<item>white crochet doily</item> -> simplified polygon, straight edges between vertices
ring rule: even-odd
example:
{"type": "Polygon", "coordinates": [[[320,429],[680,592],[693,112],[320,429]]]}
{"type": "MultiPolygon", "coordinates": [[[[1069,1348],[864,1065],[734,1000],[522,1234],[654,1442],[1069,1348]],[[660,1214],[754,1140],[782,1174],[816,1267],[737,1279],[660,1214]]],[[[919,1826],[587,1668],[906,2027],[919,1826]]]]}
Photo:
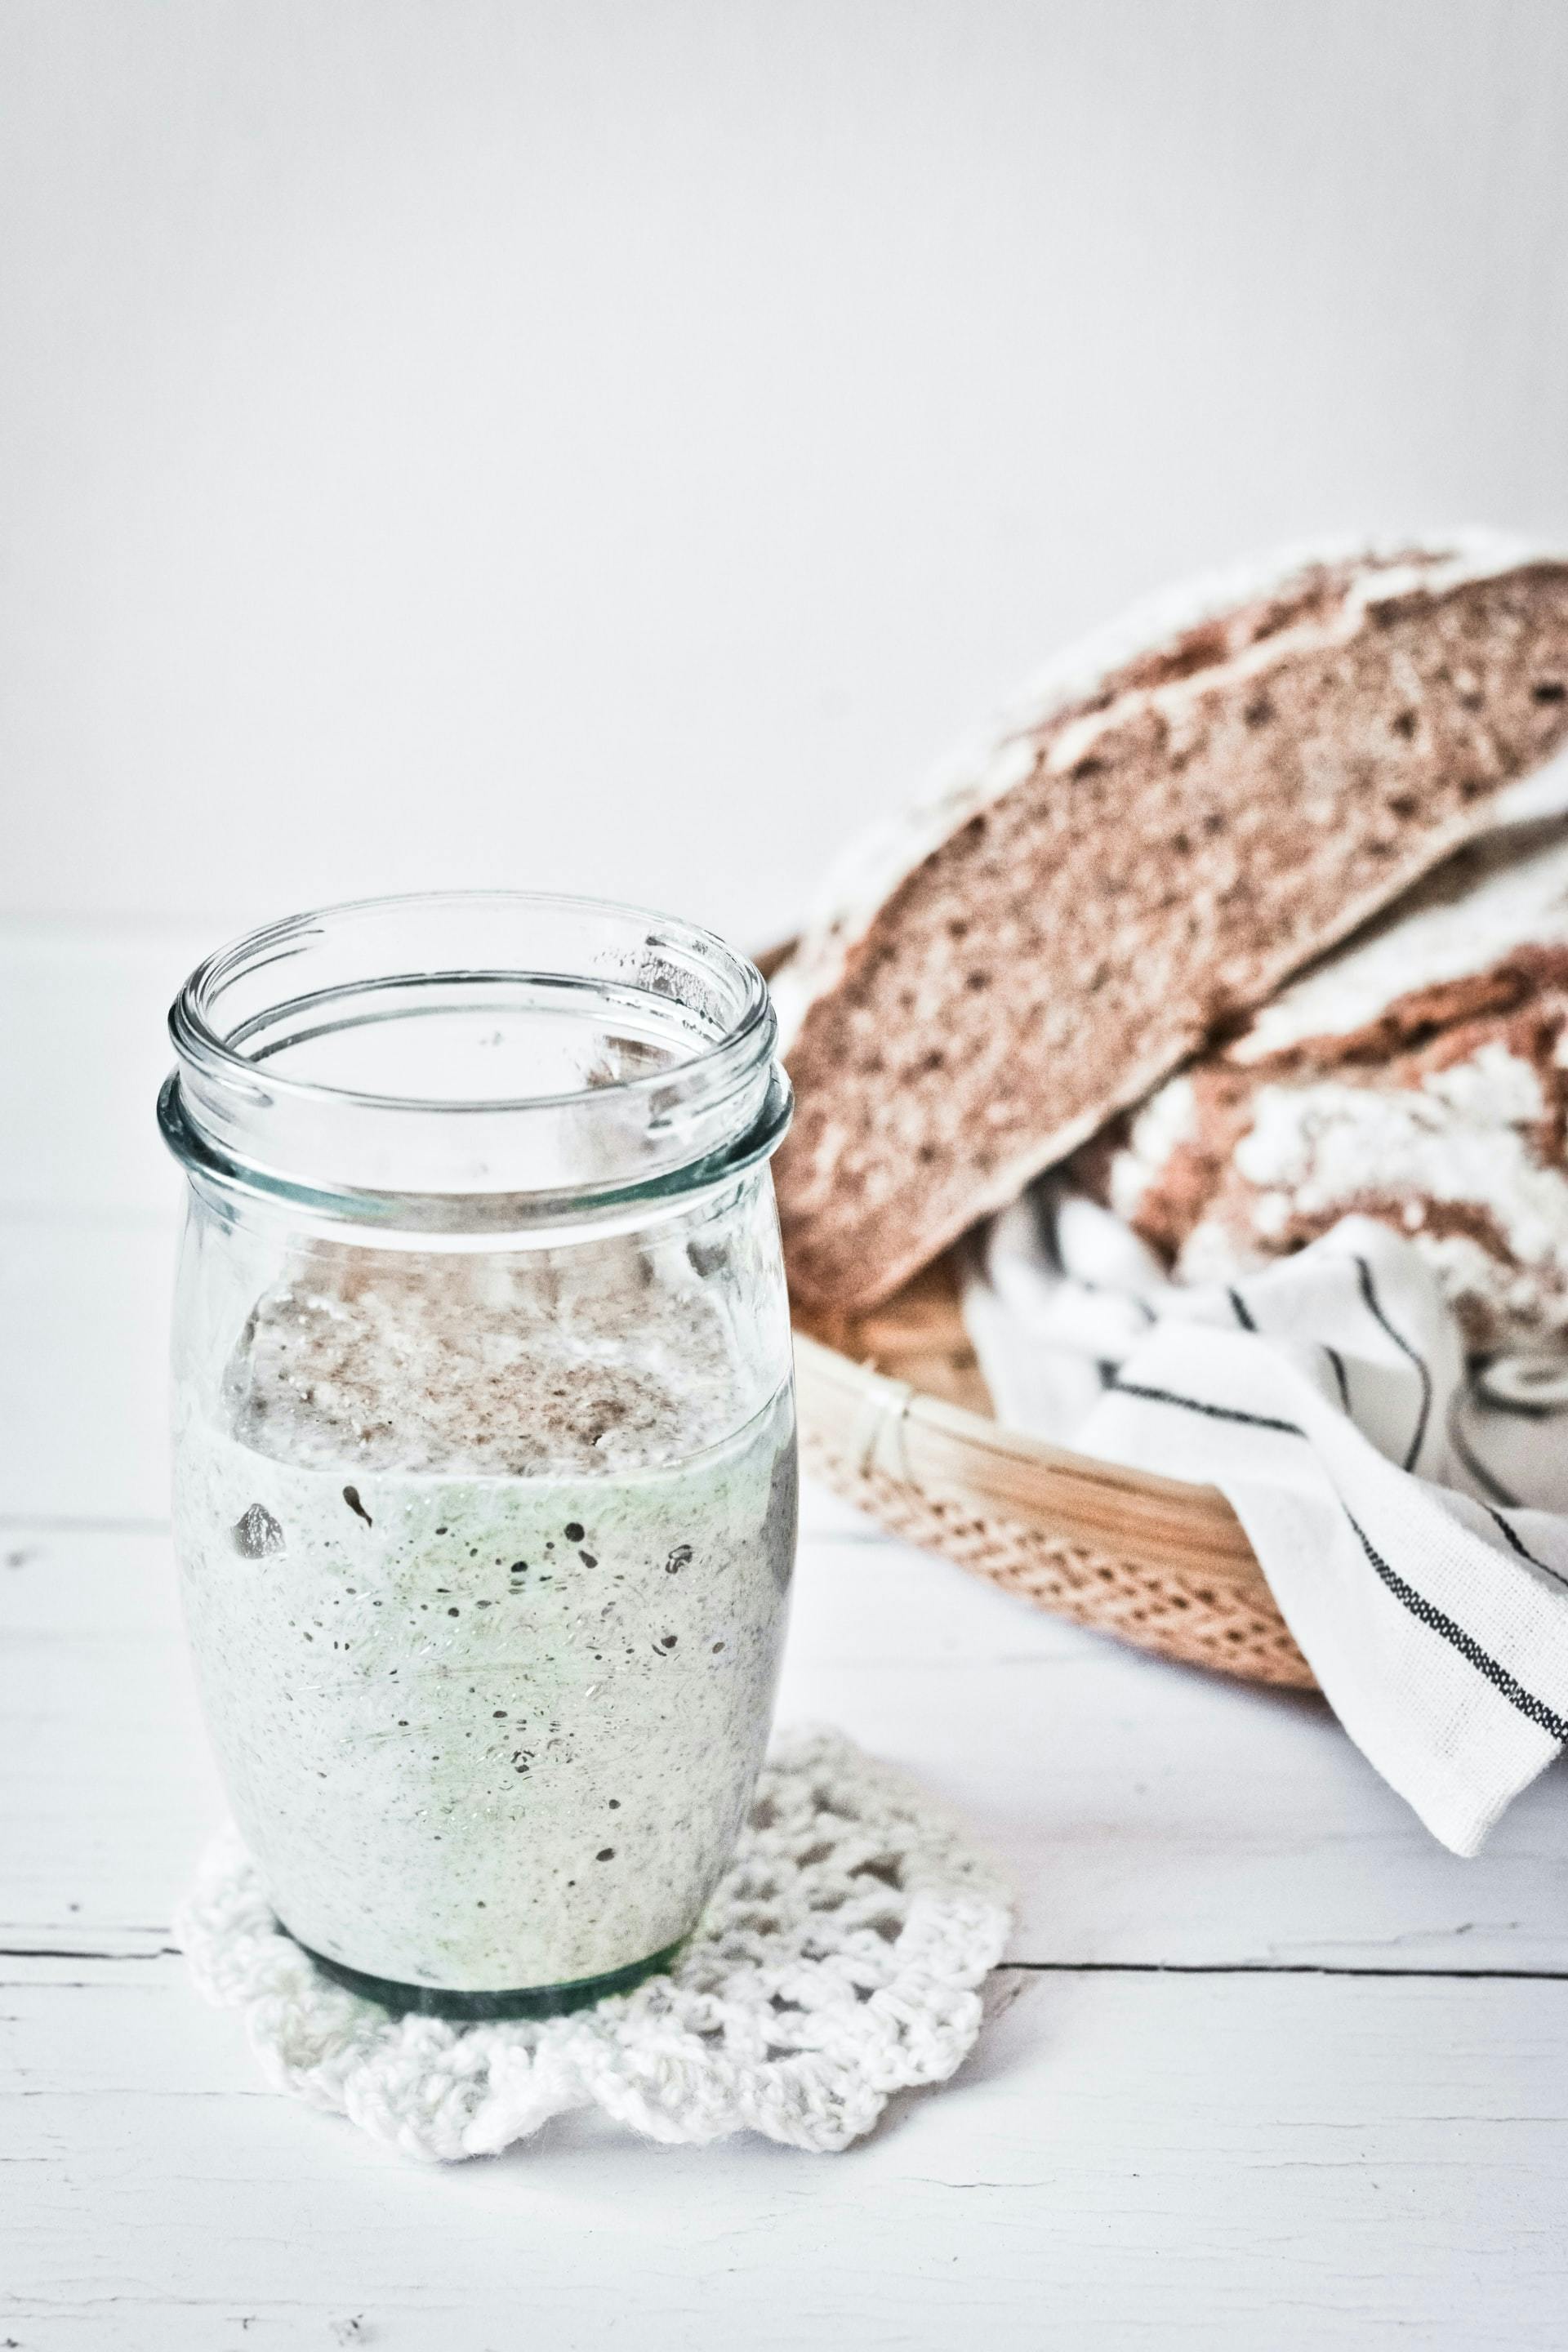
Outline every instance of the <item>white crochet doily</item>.
{"type": "Polygon", "coordinates": [[[835,1733],[816,1732],[781,1738],[765,1767],[737,1853],[696,1934],[669,1973],[577,2013],[546,2021],[466,2024],[389,2012],[330,1983],[276,1925],[260,1876],[231,1830],[210,1847],[175,1929],[197,1987],[213,2001],[243,2011],[251,2042],[270,2082],[421,2158],[456,2159],[500,2151],[564,2110],[590,2106],[660,2141],[702,2143],[744,2127],[807,2150],[837,2151],[871,2128],[893,2093],[950,2077],[972,2047],[981,2024],[981,1984],[1002,1953],[1011,1915],[1004,1887],[948,1816],[908,1780],[835,1733]]]}

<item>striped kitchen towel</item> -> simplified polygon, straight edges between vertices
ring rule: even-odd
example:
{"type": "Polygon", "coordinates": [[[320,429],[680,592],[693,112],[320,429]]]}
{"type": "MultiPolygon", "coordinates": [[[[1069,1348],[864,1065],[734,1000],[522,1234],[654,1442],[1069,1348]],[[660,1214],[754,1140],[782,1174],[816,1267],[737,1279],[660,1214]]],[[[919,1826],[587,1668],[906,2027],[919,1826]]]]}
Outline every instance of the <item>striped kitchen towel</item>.
{"type": "Polygon", "coordinates": [[[972,1246],[964,1318],[998,1412],[1007,1423],[1118,1463],[1219,1486],[1237,1511],[1290,1629],[1347,1732],[1430,1830],[1457,1854],[1474,1854],[1505,1808],[1568,1740],[1568,1385],[1560,1368],[1527,1360],[1468,1369],[1456,1323],[1415,1248],[1382,1224],[1352,1216],[1308,1249],[1229,1287],[1178,1288],[1130,1231],[1104,1209],[1044,1182],[993,1222],[972,1246]]]}

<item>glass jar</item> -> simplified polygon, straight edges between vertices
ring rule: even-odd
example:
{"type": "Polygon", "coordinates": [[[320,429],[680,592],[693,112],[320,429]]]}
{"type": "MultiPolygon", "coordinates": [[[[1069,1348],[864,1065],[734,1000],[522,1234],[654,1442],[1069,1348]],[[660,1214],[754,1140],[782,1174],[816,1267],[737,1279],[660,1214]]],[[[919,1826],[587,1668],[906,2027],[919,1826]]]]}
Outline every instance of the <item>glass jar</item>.
{"type": "Polygon", "coordinates": [[[689,1934],[733,1847],[769,1726],[795,1541],[795,1454],[787,1305],[768,1160],[790,1117],[767,987],[752,965],[703,930],[637,910],[540,896],[465,893],[367,902],[300,917],[252,935],[197,969],[170,1014],[178,1066],[160,1098],[162,1129],[190,1178],[174,1341],[175,1525],[185,1612],[208,1727],[237,1820],[288,1931],[340,1980],[394,2007],[467,2016],[549,2013],[637,1981],[689,1934]]]}

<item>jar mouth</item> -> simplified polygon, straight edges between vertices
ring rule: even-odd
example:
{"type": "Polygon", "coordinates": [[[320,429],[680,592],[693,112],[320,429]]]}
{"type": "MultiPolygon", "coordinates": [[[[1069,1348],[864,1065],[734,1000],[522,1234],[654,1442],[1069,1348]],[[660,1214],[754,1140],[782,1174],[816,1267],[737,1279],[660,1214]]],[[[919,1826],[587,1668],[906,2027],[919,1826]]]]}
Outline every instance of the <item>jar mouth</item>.
{"type": "Polygon", "coordinates": [[[788,1123],[788,1088],[775,1065],[776,1024],[766,984],[752,962],[706,929],[639,908],[537,892],[453,891],[360,900],[301,914],[258,929],[205,959],[181,990],[168,1020],[178,1064],[160,1105],[165,1139],[189,1167],[246,1189],[282,1194],[347,1218],[463,1225],[535,1214],[573,1198],[588,1202],[718,1181],[714,1171],[765,1135],[770,1151],[788,1123]]]}

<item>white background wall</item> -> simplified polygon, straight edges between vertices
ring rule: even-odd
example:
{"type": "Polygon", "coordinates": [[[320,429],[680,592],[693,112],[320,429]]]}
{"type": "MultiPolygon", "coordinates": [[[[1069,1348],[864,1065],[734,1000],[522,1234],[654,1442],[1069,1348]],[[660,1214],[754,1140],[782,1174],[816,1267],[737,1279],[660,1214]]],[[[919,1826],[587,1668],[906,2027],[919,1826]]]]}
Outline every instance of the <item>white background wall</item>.
{"type": "Polygon", "coordinates": [[[0,911],[233,919],[374,889],[496,880],[638,896],[713,919],[753,942],[786,929],[832,845],[912,780],[1056,642],[1164,579],[1301,533],[1471,519],[1568,535],[1568,7],[1550,0],[0,0],[0,911]]]}

